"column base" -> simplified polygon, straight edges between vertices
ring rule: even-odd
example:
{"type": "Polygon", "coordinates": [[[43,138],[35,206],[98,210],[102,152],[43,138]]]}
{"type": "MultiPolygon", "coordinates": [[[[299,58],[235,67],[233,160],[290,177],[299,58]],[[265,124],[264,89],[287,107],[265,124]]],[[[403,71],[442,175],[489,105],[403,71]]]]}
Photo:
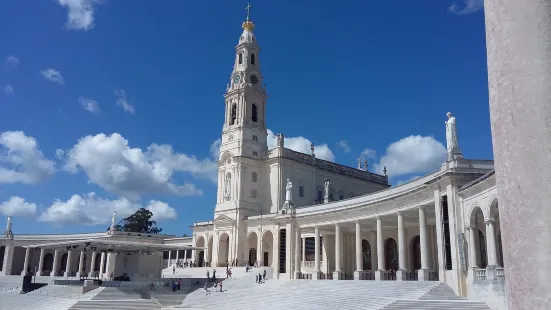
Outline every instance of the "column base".
{"type": "Polygon", "coordinates": [[[63,275],[63,277],[69,277],[70,275],[70,273],[66,271],[65,271],[63,275]]]}
{"type": "Polygon", "coordinates": [[[88,275],[89,278],[95,278],[96,276],[96,272],[92,271],[93,272],[89,272],[88,275]]]}
{"type": "Polygon", "coordinates": [[[360,280],[361,278],[361,274],[363,271],[364,270],[360,271],[356,270],[355,272],[354,270],[353,277],[354,275],[354,280],[360,280]]]}
{"type": "Polygon", "coordinates": [[[312,280],[320,280],[322,279],[322,275],[321,271],[317,271],[319,272],[313,272],[312,275],[312,280]]]}
{"type": "Polygon", "coordinates": [[[51,271],[53,272],[50,272],[50,276],[52,277],[56,276],[56,272],[55,271],[51,271]]]}
{"type": "Polygon", "coordinates": [[[421,269],[417,271],[418,277],[418,281],[429,281],[429,274],[431,270],[429,269],[421,269]]]}
{"type": "Polygon", "coordinates": [[[376,281],[380,281],[384,280],[384,278],[386,271],[384,270],[377,270],[373,273],[375,273],[375,279],[376,281]]]}
{"type": "Polygon", "coordinates": [[[403,281],[407,280],[407,273],[410,271],[406,270],[397,270],[396,273],[396,280],[399,281],[403,281]]]}
{"type": "Polygon", "coordinates": [[[37,271],[36,274],[36,276],[47,276],[44,274],[45,273],[41,271],[37,271]]]}
{"type": "Polygon", "coordinates": [[[476,267],[469,267],[468,270],[467,280],[470,282],[474,282],[475,280],[476,274],[476,270],[478,267],[474,266],[476,267]]]}
{"type": "Polygon", "coordinates": [[[26,271],[22,271],[21,274],[21,276],[25,276],[30,275],[30,272],[26,271]]]}
{"type": "Polygon", "coordinates": [[[75,277],[79,278],[83,277],[87,277],[87,273],[83,272],[77,272],[75,276],[75,277]]]}
{"type": "Polygon", "coordinates": [[[333,280],[345,280],[345,275],[343,271],[334,271],[333,274],[333,280]]]}
{"type": "Polygon", "coordinates": [[[294,279],[301,279],[302,277],[302,273],[299,271],[295,271],[294,274],[294,279]]]}

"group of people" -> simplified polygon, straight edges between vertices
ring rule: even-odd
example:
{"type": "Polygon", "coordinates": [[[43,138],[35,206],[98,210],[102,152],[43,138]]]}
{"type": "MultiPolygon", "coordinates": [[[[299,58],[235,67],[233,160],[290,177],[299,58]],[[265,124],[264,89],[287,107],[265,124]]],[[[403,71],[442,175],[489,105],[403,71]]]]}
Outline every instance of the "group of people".
{"type": "Polygon", "coordinates": [[[177,260],[175,266],[172,267],[185,268],[191,267],[189,268],[198,267],[210,267],[210,264],[206,262],[202,262],[202,264],[199,264],[195,261],[185,261],[177,260]]]}
{"type": "Polygon", "coordinates": [[[260,284],[265,282],[266,281],[266,277],[267,273],[265,269],[262,274],[260,272],[256,277],[256,283],[260,284]]]}

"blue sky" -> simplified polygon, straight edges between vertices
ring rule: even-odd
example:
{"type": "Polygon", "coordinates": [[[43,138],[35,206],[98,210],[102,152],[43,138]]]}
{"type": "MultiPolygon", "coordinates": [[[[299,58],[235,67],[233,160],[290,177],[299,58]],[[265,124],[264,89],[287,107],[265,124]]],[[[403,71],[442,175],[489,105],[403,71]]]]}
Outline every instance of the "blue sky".
{"type": "MultiPolygon", "coordinates": [[[[7,0],[0,3],[0,87],[0,214],[14,213],[14,233],[54,233],[104,231],[115,208],[121,215],[142,206],[154,210],[165,233],[177,234],[190,233],[189,226],[195,221],[212,219],[216,193],[214,153],[223,123],[224,103],[222,96],[233,66],[234,52],[244,19],[246,1],[215,1],[7,0]]],[[[300,151],[315,143],[318,156],[355,167],[360,153],[370,161],[370,171],[379,172],[386,165],[394,185],[435,170],[443,160],[446,112],[450,111],[458,118],[459,144],[466,158],[492,159],[488,102],[486,56],[482,0],[298,1],[253,1],[251,15],[261,52],[259,56],[268,91],[267,121],[269,130],[286,134],[286,145],[300,151]]]]}

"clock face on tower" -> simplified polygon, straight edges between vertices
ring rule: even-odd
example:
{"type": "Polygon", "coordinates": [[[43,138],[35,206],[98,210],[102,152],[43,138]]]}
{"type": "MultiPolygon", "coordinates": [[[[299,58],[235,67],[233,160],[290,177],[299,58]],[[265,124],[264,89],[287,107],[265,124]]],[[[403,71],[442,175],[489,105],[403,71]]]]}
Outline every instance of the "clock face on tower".
{"type": "Polygon", "coordinates": [[[256,75],[253,75],[250,77],[251,83],[256,84],[258,83],[258,77],[257,79],[256,75]]]}
{"type": "Polygon", "coordinates": [[[238,84],[240,82],[240,78],[241,78],[239,74],[236,74],[233,78],[234,84],[238,84]]]}

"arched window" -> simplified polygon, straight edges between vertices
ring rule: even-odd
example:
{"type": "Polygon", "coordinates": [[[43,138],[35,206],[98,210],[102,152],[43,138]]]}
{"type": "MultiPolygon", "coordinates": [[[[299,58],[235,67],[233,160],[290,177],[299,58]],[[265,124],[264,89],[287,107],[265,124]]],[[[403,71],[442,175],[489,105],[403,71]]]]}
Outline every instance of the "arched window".
{"type": "Polygon", "coordinates": [[[243,58],[243,56],[241,52],[238,57],[238,63],[241,64],[242,64],[243,58]]]}
{"type": "Polygon", "coordinates": [[[235,102],[232,106],[231,111],[231,120],[230,124],[233,125],[235,124],[237,111],[236,110],[237,108],[235,102]]]}
{"type": "Polygon", "coordinates": [[[255,104],[252,104],[252,120],[253,122],[257,122],[258,117],[257,114],[258,116],[257,108],[255,104]]]}
{"type": "Polygon", "coordinates": [[[257,181],[257,174],[258,173],[254,172],[252,174],[252,182],[256,183],[257,181]]]}
{"type": "Polygon", "coordinates": [[[254,65],[255,65],[255,54],[251,54],[251,64],[254,65]]]}

